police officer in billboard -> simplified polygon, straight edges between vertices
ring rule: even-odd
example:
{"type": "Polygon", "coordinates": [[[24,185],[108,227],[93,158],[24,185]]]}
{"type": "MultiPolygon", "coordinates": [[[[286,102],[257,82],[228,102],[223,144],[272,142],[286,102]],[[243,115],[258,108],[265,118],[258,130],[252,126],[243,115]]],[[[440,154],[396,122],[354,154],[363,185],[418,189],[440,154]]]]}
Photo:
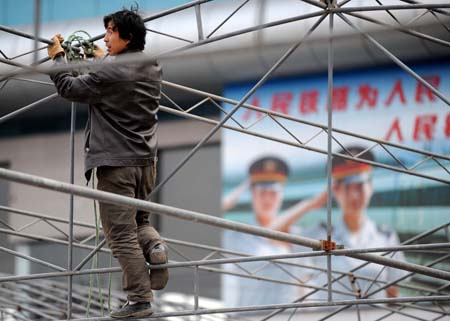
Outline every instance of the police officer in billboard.
{"type": "Polygon", "coordinates": [[[252,208],[256,222],[261,226],[284,232],[289,232],[295,222],[305,214],[312,210],[322,207],[326,201],[327,193],[322,193],[316,197],[299,202],[293,206],[279,213],[283,202],[284,185],[288,178],[289,174],[289,169],[287,163],[279,157],[273,156],[265,156],[254,161],[249,168],[249,178],[243,182],[224,198],[222,205],[222,210],[226,212],[232,209],[236,204],[241,195],[250,187],[252,208]]]}
{"type": "MultiPolygon", "coordinates": [[[[399,240],[396,232],[385,226],[379,227],[368,217],[366,212],[373,194],[372,175],[372,165],[353,161],[338,157],[334,157],[332,161],[332,171],[333,181],[332,192],[341,212],[341,216],[337,219],[333,219],[332,240],[349,248],[365,248],[399,246],[399,240]]],[[[347,292],[351,288],[354,296],[363,296],[375,290],[379,287],[405,275],[404,271],[388,267],[383,269],[383,267],[375,264],[370,264],[354,272],[356,278],[353,283],[347,278],[333,284],[333,289],[347,292]],[[378,280],[373,284],[370,280],[378,280]]],[[[362,261],[344,256],[333,256],[332,269],[339,271],[348,272],[361,265],[362,261]]],[[[317,239],[326,239],[326,224],[322,223],[314,227],[304,230],[301,235],[317,239]]],[[[374,157],[372,153],[359,146],[350,146],[345,149],[351,154],[366,160],[373,161],[374,157]]],[[[379,291],[369,298],[398,297],[398,287],[390,286],[385,290],[379,291]]],[[[315,273],[313,279],[315,284],[321,286],[327,283],[326,273],[315,273]]],[[[309,263],[318,267],[326,267],[326,258],[322,257],[309,258],[309,263]]],[[[349,295],[334,293],[332,299],[337,300],[352,299],[349,295]]],[[[313,297],[317,299],[326,299],[328,294],[324,291],[319,291],[313,297]]],[[[394,252],[393,256],[389,255],[395,259],[405,261],[403,252],[394,252]]],[[[345,150],[339,150],[339,154],[346,154],[345,150]]]]}
{"type": "MultiPolygon", "coordinates": [[[[228,211],[236,205],[238,198],[250,187],[252,209],[254,216],[250,223],[256,225],[285,232],[298,234],[299,231],[292,223],[305,213],[321,206],[326,198],[326,193],[311,200],[302,201],[279,215],[283,200],[284,185],[288,178],[289,168],[285,161],[278,157],[272,156],[266,156],[258,159],[249,166],[249,178],[234,189],[229,195],[224,198],[222,205],[224,211],[228,211]]],[[[245,278],[225,276],[223,280],[223,297],[227,306],[265,304],[288,303],[298,298],[300,291],[298,286],[245,278]]],[[[224,231],[224,248],[259,256],[265,255],[286,254],[291,253],[291,244],[231,231],[224,231]]],[[[240,263],[240,266],[250,271],[258,270],[256,276],[293,283],[298,281],[291,276],[296,274],[295,267],[281,267],[271,264],[258,271],[265,262],[240,263]]],[[[229,271],[243,273],[237,266],[229,264],[225,266],[229,271]]]]}

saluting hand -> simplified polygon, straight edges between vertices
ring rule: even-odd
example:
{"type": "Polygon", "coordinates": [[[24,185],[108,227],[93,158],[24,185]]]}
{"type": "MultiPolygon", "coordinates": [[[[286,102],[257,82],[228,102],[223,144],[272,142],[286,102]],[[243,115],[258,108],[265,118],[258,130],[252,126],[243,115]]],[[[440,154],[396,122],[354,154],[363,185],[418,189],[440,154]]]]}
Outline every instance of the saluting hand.
{"type": "Polygon", "coordinates": [[[327,191],[325,191],[314,197],[309,200],[309,210],[312,210],[321,208],[326,204],[328,195],[327,191]]]}

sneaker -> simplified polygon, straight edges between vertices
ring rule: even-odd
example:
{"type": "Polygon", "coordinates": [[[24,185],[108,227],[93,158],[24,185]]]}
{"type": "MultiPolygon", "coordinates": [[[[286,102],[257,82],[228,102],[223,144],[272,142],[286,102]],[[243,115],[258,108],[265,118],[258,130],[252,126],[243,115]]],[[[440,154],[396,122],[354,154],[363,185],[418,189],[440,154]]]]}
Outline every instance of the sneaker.
{"type": "Polygon", "coordinates": [[[120,309],[111,313],[111,317],[114,318],[118,318],[143,317],[151,315],[153,312],[150,302],[138,302],[134,304],[130,305],[127,301],[124,306],[120,309]]]}
{"type": "MultiPolygon", "coordinates": [[[[167,285],[169,277],[169,272],[167,268],[161,269],[154,269],[150,271],[151,287],[154,290],[159,290],[163,289],[167,285]]],[[[167,247],[163,244],[158,244],[150,251],[150,264],[156,265],[168,263],[168,252],[167,247]]]]}

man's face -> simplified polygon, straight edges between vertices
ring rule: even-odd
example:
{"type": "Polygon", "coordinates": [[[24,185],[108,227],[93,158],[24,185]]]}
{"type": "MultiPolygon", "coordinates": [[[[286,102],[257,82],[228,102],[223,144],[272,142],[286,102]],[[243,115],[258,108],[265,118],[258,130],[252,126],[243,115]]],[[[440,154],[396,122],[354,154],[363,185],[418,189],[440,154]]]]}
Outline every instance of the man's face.
{"type": "Polygon", "coordinates": [[[270,188],[262,186],[256,185],[251,188],[252,196],[252,202],[253,210],[260,225],[265,226],[271,223],[271,222],[276,215],[280,208],[282,201],[282,188],[270,188]]]}
{"type": "Polygon", "coordinates": [[[113,56],[117,55],[126,49],[127,46],[129,42],[129,40],[125,40],[121,38],[120,39],[119,33],[117,29],[114,25],[112,21],[109,21],[108,25],[107,26],[104,41],[106,45],[109,55],[113,56]]]}
{"type": "Polygon", "coordinates": [[[340,207],[344,215],[361,215],[365,210],[368,206],[373,192],[372,185],[370,181],[364,181],[366,182],[350,183],[336,183],[333,187],[334,196],[340,207]]]}

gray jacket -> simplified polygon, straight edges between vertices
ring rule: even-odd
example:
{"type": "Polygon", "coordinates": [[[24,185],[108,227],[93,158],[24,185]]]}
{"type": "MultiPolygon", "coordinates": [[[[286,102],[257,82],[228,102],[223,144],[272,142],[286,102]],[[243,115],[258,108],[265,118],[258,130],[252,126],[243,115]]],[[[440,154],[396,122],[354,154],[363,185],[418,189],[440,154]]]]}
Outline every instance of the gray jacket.
{"type": "MultiPolygon", "coordinates": [[[[106,65],[96,71],[76,77],[67,72],[60,72],[50,76],[61,96],[70,100],[89,104],[89,114],[85,132],[85,176],[89,180],[92,168],[102,166],[149,166],[156,156],[157,150],[157,114],[160,99],[162,70],[160,65],[155,61],[144,63],[128,62],[124,64],[106,65]]],[[[142,52],[132,53],[140,58],[144,57],[142,52]]],[[[64,58],[57,58],[56,63],[64,63],[64,58]]],[[[118,55],[116,59],[122,59],[123,55],[118,55]]]]}

